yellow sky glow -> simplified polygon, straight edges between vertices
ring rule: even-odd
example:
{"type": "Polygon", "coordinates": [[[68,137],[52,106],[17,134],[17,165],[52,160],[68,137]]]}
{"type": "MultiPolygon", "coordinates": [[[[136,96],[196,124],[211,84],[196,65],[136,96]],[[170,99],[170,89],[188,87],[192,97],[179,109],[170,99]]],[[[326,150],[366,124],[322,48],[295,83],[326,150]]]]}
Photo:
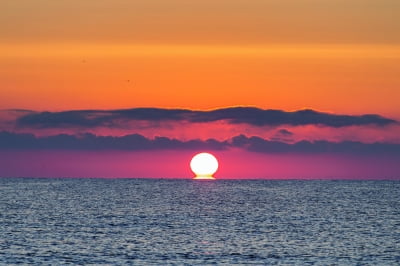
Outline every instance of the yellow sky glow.
{"type": "Polygon", "coordinates": [[[148,56],[172,56],[176,55],[183,56],[242,56],[265,57],[302,57],[325,58],[334,57],[355,58],[359,57],[364,58],[400,58],[400,45],[304,45],[284,45],[286,44],[276,45],[253,46],[247,45],[243,46],[233,45],[123,45],[101,44],[47,44],[20,45],[9,45],[0,44],[0,57],[18,57],[22,58],[37,57],[80,57],[84,56],[107,57],[148,56]]]}

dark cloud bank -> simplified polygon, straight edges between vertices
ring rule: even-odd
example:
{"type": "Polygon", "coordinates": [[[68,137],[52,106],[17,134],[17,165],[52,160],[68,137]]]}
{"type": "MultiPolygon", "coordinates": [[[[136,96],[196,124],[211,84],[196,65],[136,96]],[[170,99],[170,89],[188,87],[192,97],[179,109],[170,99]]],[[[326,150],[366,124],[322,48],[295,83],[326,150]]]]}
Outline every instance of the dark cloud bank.
{"type": "Polygon", "coordinates": [[[400,155],[400,144],[380,143],[374,143],[370,144],[350,141],[339,142],[317,141],[313,142],[303,141],[292,144],[276,141],[271,141],[256,137],[248,137],[240,135],[226,141],[219,141],[211,139],[205,141],[197,140],[184,141],[162,137],[158,137],[154,139],[149,139],[141,135],[135,134],[118,137],[108,136],[98,136],[91,134],[86,134],[78,136],[61,134],[53,136],[43,137],[37,137],[31,134],[22,134],[7,132],[0,132],[0,150],[42,150],[46,149],[51,150],[93,150],[97,151],[104,150],[130,150],[134,151],[145,150],[188,150],[192,149],[213,150],[225,150],[231,148],[240,148],[248,151],[266,153],[331,153],[362,154],[383,154],[400,155]]]}
{"type": "Polygon", "coordinates": [[[350,115],[342,115],[319,112],[312,110],[303,110],[292,112],[287,112],[280,110],[267,110],[250,107],[233,107],[208,111],[196,111],[184,109],[135,108],[131,109],[103,111],[105,110],[88,110],[53,112],[42,112],[28,113],[18,118],[15,124],[19,127],[40,128],[83,127],[87,128],[102,127],[119,127],[128,121],[132,120],[153,121],[157,122],[168,121],[209,122],[225,120],[233,124],[247,124],[255,126],[269,126],[290,125],[294,126],[307,125],[320,125],[332,127],[337,127],[371,125],[383,126],[395,123],[397,121],[377,115],[367,114],[358,116],[350,115]]]}

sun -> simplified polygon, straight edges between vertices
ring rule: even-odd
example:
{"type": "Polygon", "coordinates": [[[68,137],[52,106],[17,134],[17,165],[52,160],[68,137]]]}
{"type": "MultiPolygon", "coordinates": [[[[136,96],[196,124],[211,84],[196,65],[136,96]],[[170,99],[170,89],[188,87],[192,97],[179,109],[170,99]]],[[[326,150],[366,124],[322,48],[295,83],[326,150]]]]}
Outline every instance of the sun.
{"type": "Polygon", "coordinates": [[[196,154],[192,159],[190,163],[191,170],[193,171],[195,175],[196,175],[194,179],[207,179],[211,180],[216,179],[212,176],[214,175],[218,168],[218,162],[216,158],[216,157],[209,153],[203,153],[196,154]]]}

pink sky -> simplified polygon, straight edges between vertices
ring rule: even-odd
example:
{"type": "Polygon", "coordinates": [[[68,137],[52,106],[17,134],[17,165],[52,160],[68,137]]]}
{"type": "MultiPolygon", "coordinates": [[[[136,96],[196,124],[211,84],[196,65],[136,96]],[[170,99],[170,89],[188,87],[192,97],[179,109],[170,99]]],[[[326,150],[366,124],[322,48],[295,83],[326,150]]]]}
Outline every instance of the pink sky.
{"type": "Polygon", "coordinates": [[[378,115],[353,115],[326,113],[309,110],[290,112],[279,110],[267,110],[256,108],[229,108],[206,111],[159,109],[136,109],[125,110],[95,110],[52,112],[42,112],[14,110],[0,111],[0,177],[57,177],[160,178],[189,178],[194,177],[189,168],[189,162],[194,154],[208,150],[217,156],[220,163],[220,168],[216,175],[217,178],[299,178],[303,179],[316,178],[348,178],[352,179],[387,178],[400,178],[400,126],[396,120],[378,115]]]}
{"type": "MultiPolygon", "coordinates": [[[[192,178],[194,174],[190,171],[189,162],[196,151],[166,151],[126,152],[118,151],[96,152],[68,151],[47,151],[0,151],[0,176],[5,177],[74,177],[125,178],[192,178]]],[[[399,157],[361,156],[346,156],[337,154],[313,155],[288,154],[280,155],[268,155],[237,150],[211,152],[219,159],[220,168],[214,176],[218,179],[234,179],[238,178],[249,179],[265,178],[270,179],[285,179],[289,178],[300,179],[397,179],[400,172],[399,157]]]]}

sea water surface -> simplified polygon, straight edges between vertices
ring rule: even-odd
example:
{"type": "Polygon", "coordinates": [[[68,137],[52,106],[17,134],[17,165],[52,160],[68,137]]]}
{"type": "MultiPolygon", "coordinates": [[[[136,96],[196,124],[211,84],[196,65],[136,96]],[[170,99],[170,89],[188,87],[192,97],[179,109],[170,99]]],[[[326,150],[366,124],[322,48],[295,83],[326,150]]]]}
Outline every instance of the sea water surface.
{"type": "Polygon", "coordinates": [[[236,264],[275,265],[400,265],[400,181],[260,181],[255,180],[239,181],[214,181],[131,179],[58,179],[0,178],[0,264],[94,264],[177,265],[210,264],[229,265],[236,264]]]}

